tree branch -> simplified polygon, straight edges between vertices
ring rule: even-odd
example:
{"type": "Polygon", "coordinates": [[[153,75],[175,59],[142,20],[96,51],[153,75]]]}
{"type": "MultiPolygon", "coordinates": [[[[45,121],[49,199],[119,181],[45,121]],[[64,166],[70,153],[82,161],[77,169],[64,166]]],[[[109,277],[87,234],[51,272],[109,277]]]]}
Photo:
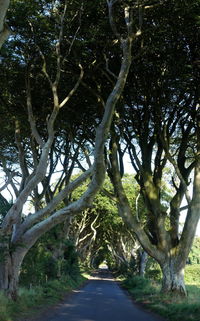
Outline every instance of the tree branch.
{"type": "Polygon", "coordinates": [[[44,142],[39,134],[37,130],[35,119],[33,113],[32,104],[31,93],[30,78],[28,74],[27,84],[26,82],[27,90],[26,89],[27,96],[27,100],[28,118],[30,125],[32,134],[39,146],[42,147],[44,146],[44,142]]]}
{"type": "Polygon", "coordinates": [[[0,49],[11,33],[11,31],[7,24],[5,22],[6,14],[10,4],[10,0],[0,0],[0,49]]]}
{"type": "Polygon", "coordinates": [[[59,108],[61,108],[66,104],[76,91],[78,88],[82,80],[84,73],[83,69],[81,65],[82,64],[79,64],[80,72],[79,78],[73,88],[62,102],[60,103],[59,108]]]}
{"type": "Polygon", "coordinates": [[[165,152],[167,158],[173,166],[183,186],[184,190],[184,191],[188,205],[191,203],[191,198],[188,191],[187,184],[185,181],[185,180],[181,173],[177,164],[173,158],[169,150],[166,135],[166,127],[165,125],[164,133],[164,137],[161,138],[165,152]]]}

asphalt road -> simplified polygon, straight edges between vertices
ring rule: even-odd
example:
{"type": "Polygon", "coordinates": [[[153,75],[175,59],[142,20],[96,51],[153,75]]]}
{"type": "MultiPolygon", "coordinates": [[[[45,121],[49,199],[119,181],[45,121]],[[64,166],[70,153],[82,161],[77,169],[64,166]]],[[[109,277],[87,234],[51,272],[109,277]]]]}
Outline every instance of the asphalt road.
{"type": "Polygon", "coordinates": [[[113,279],[111,275],[105,270],[101,270],[100,272],[93,276],[89,282],[81,289],[76,291],[63,302],[48,311],[43,315],[33,321],[109,321],[162,321],[163,319],[159,317],[142,310],[138,306],[134,305],[132,301],[124,292],[113,279]]]}

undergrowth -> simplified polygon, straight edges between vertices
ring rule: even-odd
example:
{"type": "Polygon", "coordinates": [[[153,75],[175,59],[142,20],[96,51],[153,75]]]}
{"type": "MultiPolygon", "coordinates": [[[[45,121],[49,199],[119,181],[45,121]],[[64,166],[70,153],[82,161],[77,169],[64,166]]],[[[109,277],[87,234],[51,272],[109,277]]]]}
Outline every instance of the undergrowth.
{"type": "Polygon", "coordinates": [[[74,277],[70,276],[66,276],[59,280],[51,280],[47,282],[42,286],[35,286],[30,289],[24,288],[19,288],[19,296],[16,302],[14,302],[3,295],[3,293],[0,293],[0,321],[9,321],[20,320],[26,317],[30,314],[37,313],[38,309],[55,303],[62,299],[65,294],[78,287],[85,282],[87,278],[81,274],[74,277]]]}
{"type": "Polygon", "coordinates": [[[186,267],[186,288],[189,295],[185,298],[169,295],[161,295],[160,291],[161,285],[157,280],[152,280],[143,278],[136,276],[130,277],[125,279],[122,283],[123,287],[125,287],[133,297],[135,301],[141,303],[146,307],[151,310],[156,312],[163,316],[166,320],[175,321],[200,321],[200,279],[197,278],[200,272],[200,266],[192,267],[186,267]],[[196,278],[194,277],[196,274],[196,278]]]}

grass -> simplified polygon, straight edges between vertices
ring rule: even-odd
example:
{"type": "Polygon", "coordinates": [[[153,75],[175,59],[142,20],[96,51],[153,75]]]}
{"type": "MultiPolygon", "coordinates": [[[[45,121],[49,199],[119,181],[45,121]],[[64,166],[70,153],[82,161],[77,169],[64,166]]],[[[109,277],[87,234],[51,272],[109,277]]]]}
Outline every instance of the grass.
{"type": "Polygon", "coordinates": [[[86,274],[81,274],[74,277],[68,276],[63,277],[61,280],[54,280],[48,281],[45,285],[33,287],[32,289],[20,288],[19,291],[19,297],[16,303],[5,297],[2,292],[0,294],[0,321],[8,321],[21,320],[26,317],[27,318],[28,316],[38,312],[38,310],[48,306],[54,304],[63,298],[65,295],[81,285],[87,280],[86,274]]]}
{"type": "MultiPolygon", "coordinates": [[[[185,275],[186,285],[188,293],[188,297],[184,299],[160,294],[160,285],[158,281],[142,278],[137,276],[125,279],[121,276],[120,279],[123,285],[130,293],[136,302],[142,303],[145,307],[163,316],[166,320],[175,321],[200,321],[200,265],[193,265],[191,266],[187,266],[185,275]]],[[[38,312],[38,310],[58,302],[65,294],[78,287],[86,281],[91,271],[86,272],[82,271],[81,275],[74,277],[67,276],[62,278],[61,280],[52,280],[47,282],[43,287],[41,286],[33,287],[32,289],[20,288],[19,293],[19,298],[17,302],[13,302],[0,293],[0,321],[21,321],[34,313],[38,312]]]]}
{"type": "Polygon", "coordinates": [[[149,309],[163,316],[166,320],[175,321],[200,321],[200,278],[198,278],[200,271],[200,265],[196,266],[188,267],[186,269],[186,286],[188,293],[188,298],[182,298],[169,295],[161,295],[160,290],[160,286],[159,282],[139,277],[134,277],[127,279],[122,282],[123,285],[129,292],[133,297],[136,302],[140,302],[149,309]],[[194,270],[196,270],[196,278],[194,278],[194,270]]]}

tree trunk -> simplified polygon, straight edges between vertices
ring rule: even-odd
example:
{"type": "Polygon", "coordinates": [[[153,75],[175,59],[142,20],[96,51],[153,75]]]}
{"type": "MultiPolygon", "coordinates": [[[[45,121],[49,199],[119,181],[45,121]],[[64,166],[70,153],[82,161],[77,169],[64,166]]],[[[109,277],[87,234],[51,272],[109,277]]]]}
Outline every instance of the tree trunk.
{"type": "Polygon", "coordinates": [[[5,19],[6,15],[10,2],[10,0],[0,0],[0,50],[3,44],[6,40],[10,34],[11,32],[8,27],[5,23],[5,19]]]}
{"type": "Polygon", "coordinates": [[[0,291],[2,291],[11,299],[16,301],[18,296],[18,286],[20,270],[21,265],[24,257],[26,253],[26,249],[18,248],[20,249],[17,249],[11,253],[6,253],[1,256],[0,265],[0,291]]]}
{"type": "Polygon", "coordinates": [[[139,275],[143,277],[144,277],[145,273],[146,266],[148,257],[148,255],[144,250],[140,249],[139,252],[139,275]]]}
{"type": "Polygon", "coordinates": [[[184,276],[184,269],[182,268],[177,268],[173,259],[172,259],[169,261],[164,263],[161,267],[163,275],[162,284],[162,292],[172,294],[174,293],[176,295],[183,296],[187,296],[187,292],[185,287],[184,276]]]}

